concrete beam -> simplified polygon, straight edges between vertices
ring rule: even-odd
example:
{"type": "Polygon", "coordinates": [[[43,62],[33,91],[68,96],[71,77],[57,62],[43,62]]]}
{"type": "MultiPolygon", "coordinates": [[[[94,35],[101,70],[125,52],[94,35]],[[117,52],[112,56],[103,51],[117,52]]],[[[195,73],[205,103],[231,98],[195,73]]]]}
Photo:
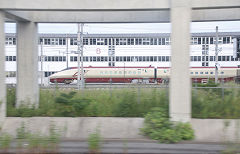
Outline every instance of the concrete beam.
{"type": "Polygon", "coordinates": [[[171,21],[172,25],[171,42],[171,56],[172,54],[171,63],[170,89],[170,109],[169,107],[171,121],[175,121],[190,122],[191,118],[191,87],[189,67],[190,61],[189,55],[190,53],[190,33],[191,11],[191,0],[171,0],[171,21]]]}
{"type": "Polygon", "coordinates": [[[23,21],[28,22],[26,21],[31,21],[31,17],[29,16],[32,15],[28,12],[18,11],[5,11],[5,17],[11,21],[13,20],[14,21],[23,21]]]}
{"type": "Polygon", "coordinates": [[[5,36],[4,27],[5,15],[3,11],[0,11],[0,127],[5,119],[6,115],[6,93],[5,76],[6,78],[5,69],[5,36]]]}
{"type": "Polygon", "coordinates": [[[56,11],[58,12],[52,11],[44,11],[46,12],[38,11],[34,11],[33,13],[32,11],[33,17],[32,21],[38,22],[42,22],[49,23],[47,22],[53,23],[51,22],[59,23],[57,22],[66,23],[80,22],[89,23],[148,23],[169,22],[170,18],[169,11],[113,11],[115,12],[111,11],[89,12],[62,12],[56,11]]]}
{"type": "MultiPolygon", "coordinates": [[[[87,23],[165,23],[170,22],[170,10],[164,10],[160,11],[102,11],[96,12],[83,11],[77,12],[69,11],[65,12],[61,11],[31,11],[31,16],[27,16],[28,11],[7,11],[13,14],[17,16],[19,13],[22,17],[18,20],[30,20],[34,22],[43,23],[76,23],[80,22],[87,23]]],[[[192,10],[192,22],[217,21],[229,21],[240,20],[240,8],[231,8],[226,9],[220,9],[198,10],[192,10]],[[221,14],[221,16],[218,15],[221,14]]]]}
{"type": "MultiPolygon", "coordinates": [[[[41,10],[45,11],[50,10],[62,10],[69,11],[73,10],[80,11],[95,11],[102,10],[100,11],[109,10],[145,10],[163,10],[170,9],[170,0],[80,0],[82,1],[76,0],[33,0],[1,0],[0,3],[0,9],[19,10],[41,10]]],[[[192,0],[192,5],[190,6],[194,9],[202,9],[223,8],[233,8],[240,7],[240,1],[238,0],[192,0]]]]}
{"type": "Polygon", "coordinates": [[[33,107],[38,107],[39,97],[38,76],[38,51],[37,44],[38,40],[37,33],[37,24],[32,22],[18,22],[17,25],[17,79],[17,87],[16,96],[17,100],[16,107],[21,107],[19,106],[24,105],[30,107],[35,106],[33,107]]]}

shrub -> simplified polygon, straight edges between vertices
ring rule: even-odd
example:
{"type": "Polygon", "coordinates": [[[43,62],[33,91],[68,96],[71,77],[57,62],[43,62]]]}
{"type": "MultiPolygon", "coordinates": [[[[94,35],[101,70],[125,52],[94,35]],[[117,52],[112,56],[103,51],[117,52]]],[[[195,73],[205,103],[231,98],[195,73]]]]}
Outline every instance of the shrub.
{"type": "Polygon", "coordinates": [[[3,149],[8,149],[10,146],[12,138],[9,134],[5,133],[2,133],[0,136],[0,148],[3,149]]]}
{"type": "Polygon", "coordinates": [[[191,124],[185,123],[174,123],[170,121],[169,120],[168,114],[167,111],[161,108],[153,108],[145,117],[144,124],[144,128],[141,129],[141,132],[145,135],[150,137],[151,139],[158,140],[162,143],[174,143],[178,142],[182,140],[189,140],[194,138],[194,134],[193,130],[190,125],[191,124]]]}
{"type": "Polygon", "coordinates": [[[95,132],[90,134],[88,138],[88,142],[89,150],[94,153],[96,153],[100,152],[100,146],[101,136],[99,130],[100,129],[96,129],[96,130],[95,132]]]}

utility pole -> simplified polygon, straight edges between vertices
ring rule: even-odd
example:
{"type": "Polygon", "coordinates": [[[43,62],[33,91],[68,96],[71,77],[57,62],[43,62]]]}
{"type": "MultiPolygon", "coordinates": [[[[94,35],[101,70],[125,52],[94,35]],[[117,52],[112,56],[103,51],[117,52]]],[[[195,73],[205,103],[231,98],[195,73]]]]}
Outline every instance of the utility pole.
{"type": "Polygon", "coordinates": [[[82,24],[78,24],[78,36],[77,40],[78,48],[78,76],[77,80],[78,82],[77,81],[78,85],[78,90],[80,90],[80,87],[83,91],[84,87],[84,77],[83,62],[83,24],[81,23],[82,24]],[[80,53],[81,55],[81,82],[80,81],[80,53]],[[81,88],[80,85],[80,83],[81,84],[81,88]]]}
{"type": "Polygon", "coordinates": [[[41,42],[41,54],[40,59],[41,57],[40,61],[41,59],[41,86],[43,86],[43,43],[41,40],[40,44],[41,42]]]}
{"type": "Polygon", "coordinates": [[[69,67],[68,62],[68,35],[66,33],[66,59],[67,69],[69,67]]]}
{"type": "Polygon", "coordinates": [[[216,34],[215,49],[215,83],[218,83],[218,26],[216,26],[216,34]]]}

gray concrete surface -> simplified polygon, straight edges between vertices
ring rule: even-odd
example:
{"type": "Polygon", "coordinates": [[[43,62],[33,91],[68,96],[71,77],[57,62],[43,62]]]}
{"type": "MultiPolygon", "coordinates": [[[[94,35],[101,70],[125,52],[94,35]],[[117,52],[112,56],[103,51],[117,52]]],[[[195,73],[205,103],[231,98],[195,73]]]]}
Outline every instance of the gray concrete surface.
{"type": "Polygon", "coordinates": [[[17,81],[16,96],[17,102],[16,106],[19,107],[22,103],[22,105],[26,105],[38,107],[39,97],[38,76],[38,47],[37,49],[38,41],[38,37],[37,24],[32,22],[18,22],[17,25],[17,81]]]}
{"type": "Polygon", "coordinates": [[[178,121],[189,122],[191,119],[191,87],[189,67],[190,61],[190,33],[191,11],[191,0],[171,0],[171,21],[172,25],[171,42],[171,60],[170,93],[170,98],[169,113],[172,121],[178,121]]]}
{"type": "Polygon", "coordinates": [[[5,76],[6,78],[5,69],[5,38],[4,25],[4,21],[5,17],[4,12],[0,11],[0,127],[3,122],[5,118],[6,114],[6,93],[5,76]]]}
{"type": "MultiPolygon", "coordinates": [[[[27,129],[34,133],[38,133],[48,135],[49,126],[54,123],[56,129],[61,132],[62,138],[70,140],[86,140],[91,133],[95,132],[97,128],[100,130],[101,137],[106,140],[110,139],[131,140],[143,140],[148,139],[140,134],[139,128],[142,128],[144,119],[142,118],[122,118],[100,117],[86,117],[72,118],[50,117],[39,117],[25,118],[11,117],[7,117],[3,126],[2,127],[2,132],[6,132],[12,135],[12,136],[16,136],[16,129],[20,127],[22,122],[24,122],[27,129]]],[[[226,143],[230,141],[233,142],[240,142],[240,120],[236,120],[208,119],[192,119],[191,122],[193,128],[195,132],[195,138],[191,143],[202,142],[219,142],[226,143]]]]}
{"type": "MultiPolygon", "coordinates": [[[[147,154],[156,153],[169,153],[173,154],[174,153],[187,154],[191,153],[192,154],[207,154],[212,153],[210,154],[220,153],[225,150],[229,150],[231,148],[229,145],[213,144],[202,143],[194,144],[185,143],[173,144],[160,144],[156,142],[154,142],[150,140],[139,141],[129,140],[105,140],[101,142],[100,143],[100,153],[122,154],[123,153],[149,153],[147,154]]],[[[85,141],[67,141],[65,140],[60,143],[58,148],[53,152],[58,153],[68,153],[66,154],[75,153],[90,153],[90,151],[88,147],[88,143],[85,141]]],[[[11,148],[8,152],[13,152],[13,153],[17,151],[20,152],[19,149],[16,149],[17,143],[13,142],[11,148]]],[[[239,151],[240,149],[235,148],[239,151]]],[[[27,151],[26,149],[25,152],[27,151]]]]}

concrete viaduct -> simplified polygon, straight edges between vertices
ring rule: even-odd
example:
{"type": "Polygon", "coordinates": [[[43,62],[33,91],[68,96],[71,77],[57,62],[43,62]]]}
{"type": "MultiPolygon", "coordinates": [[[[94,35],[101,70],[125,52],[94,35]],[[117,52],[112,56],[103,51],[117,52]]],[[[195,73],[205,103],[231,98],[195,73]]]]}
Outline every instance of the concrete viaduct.
{"type": "Polygon", "coordinates": [[[38,72],[38,23],[152,23],[171,22],[172,26],[171,41],[172,39],[171,49],[172,53],[170,93],[170,116],[173,121],[182,121],[186,122],[191,120],[191,84],[189,70],[190,30],[190,22],[203,21],[221,21],[240,20],[240,0],[1,0],[0,3],[0,99],[1,103],[0,108],[0,125],[6,117],[6,97],[5,74],[5,45],[4,22],[17,21],[17,87],[16,91],[17,107],[25,103],[32,105],[38,106],[39,99],[38,72]]]}

